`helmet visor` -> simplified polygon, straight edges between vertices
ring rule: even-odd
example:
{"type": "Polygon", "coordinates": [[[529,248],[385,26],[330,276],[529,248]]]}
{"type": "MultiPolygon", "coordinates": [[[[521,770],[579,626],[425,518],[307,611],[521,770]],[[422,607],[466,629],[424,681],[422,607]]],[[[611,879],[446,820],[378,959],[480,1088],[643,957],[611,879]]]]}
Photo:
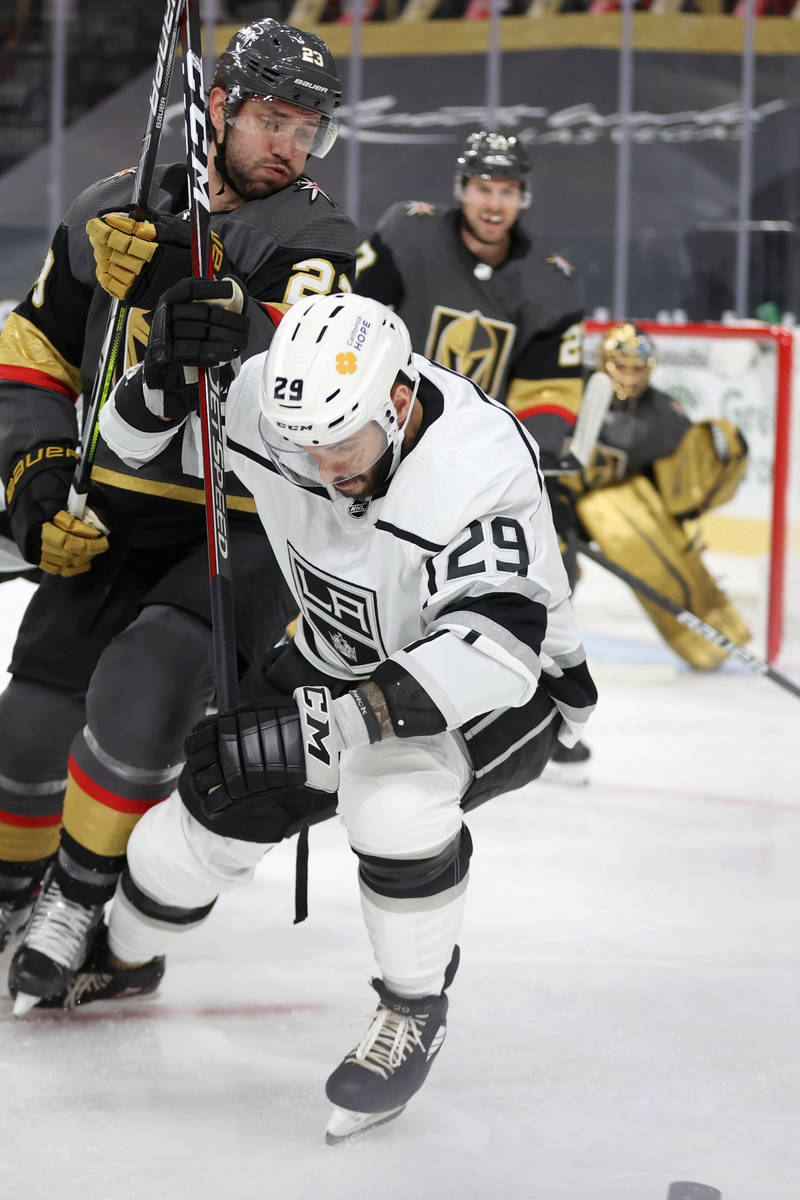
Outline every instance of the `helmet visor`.
{"type": "Polygon", "coordinates": [[[241,135],[253,141],[278,140],[285,142],[293,154],[301,153],[321,158],[328,154],[337,137],[338,123],[324,115],[284,100],[278,96],[245,93],[233,87],[228,94],[228,102],[241,103],[240,107],[226,115],[226,123],[237,130],[241,135]]]}
{"type": "Polygon", "coordinates": [[[367,473],[385,454],[389,446],[388,434],[378,421],[371,421],[342,440],[328,445],[302,445],[292,439],[292,429],[282,430],[262,415],[259,422],[260,434],[274,465],[290,481],[303,487],[339,487],[346,492],[348,483],[354,482],[367,473]]]}

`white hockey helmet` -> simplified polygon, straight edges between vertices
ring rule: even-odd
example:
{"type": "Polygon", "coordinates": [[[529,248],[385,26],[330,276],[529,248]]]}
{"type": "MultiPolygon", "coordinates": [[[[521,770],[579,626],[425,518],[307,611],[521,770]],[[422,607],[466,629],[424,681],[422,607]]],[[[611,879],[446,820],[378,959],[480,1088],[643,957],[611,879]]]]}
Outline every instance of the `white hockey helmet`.
{"type": "Polygon", "coordinates": [[[261,436],[275,465],[289,480],[302,486],[332,487],[367,471],[390,451],[387,479],[399,464],[405,421],[401,424],[390,393],[399,375],[413,390],[406,421],[411,412],[419,378],[413,363],[410,337],[402,320],[382,303],[356,294],[334,293],[296,302],[282,318],[265,359],[260,387],[261,436]]]}

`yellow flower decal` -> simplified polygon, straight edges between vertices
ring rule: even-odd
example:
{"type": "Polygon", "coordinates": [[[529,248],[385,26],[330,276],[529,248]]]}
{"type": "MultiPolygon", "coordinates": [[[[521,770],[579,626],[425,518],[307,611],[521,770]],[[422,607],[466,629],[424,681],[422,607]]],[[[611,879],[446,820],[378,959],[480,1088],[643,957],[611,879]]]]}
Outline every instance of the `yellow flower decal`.
{"type": "Polygon", "coordinates": [[[351,352],[337,354],[336,359],[336,368],[337,372],[344,375],[355,373],[357,369],[357,362],[355,354],[351,352]]]}

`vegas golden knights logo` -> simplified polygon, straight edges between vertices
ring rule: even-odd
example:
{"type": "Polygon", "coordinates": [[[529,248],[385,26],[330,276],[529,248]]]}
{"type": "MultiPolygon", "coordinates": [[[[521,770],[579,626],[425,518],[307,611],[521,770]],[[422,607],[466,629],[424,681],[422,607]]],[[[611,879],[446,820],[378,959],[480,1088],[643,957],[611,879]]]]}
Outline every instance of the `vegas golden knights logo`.
{"type": "Polygon", "coordinates": [[[125,333],[125,344],[124,371],[143,360],[150,333],[150,329],[153,313],[149,310],[133,307],[128,311],[125,333]]]}
{"type": "Polygon", "coordinates": [[[424,354],[433,360],[468,377],[489,395],[494,396],[500,386],[516,332],[514,324],[483,316],[477,309],[469,313],[437,305],[433,310],[424,354]]]}

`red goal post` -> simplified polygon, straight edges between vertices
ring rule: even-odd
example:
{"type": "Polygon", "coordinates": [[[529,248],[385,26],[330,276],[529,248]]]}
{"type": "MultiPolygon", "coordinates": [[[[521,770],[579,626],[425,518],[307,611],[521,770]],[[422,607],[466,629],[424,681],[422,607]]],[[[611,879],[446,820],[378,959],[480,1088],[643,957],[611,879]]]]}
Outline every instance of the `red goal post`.
{"type": "MultiPolygon", "coordinates": [[[[787,327],[754,323],[724,324],[711,322],[674,324],[643,320],[636,324],[653,337],[658,363],[653,374],[654,385],[676,396],[695,420],[726,416],[741,428],[751,448],[748,473],[731,505],[708,514],[702,521],[703,538],[711,551],[763,561],[764,570],[751,569],[745,590],[750,590],[751,605],[764,631],[765,656],[770,663],[776,661],[783,647],[786,615],[787,566],[800,552],[798,501],[789,502],[800,487],[800,437],[797,432],[799,406],[794,403],[795,381],[794,331],[787,327]]],[[[617,322],[586,320],[584,356],[587,367],[593,366],[601,336],[617,322]]]]}

